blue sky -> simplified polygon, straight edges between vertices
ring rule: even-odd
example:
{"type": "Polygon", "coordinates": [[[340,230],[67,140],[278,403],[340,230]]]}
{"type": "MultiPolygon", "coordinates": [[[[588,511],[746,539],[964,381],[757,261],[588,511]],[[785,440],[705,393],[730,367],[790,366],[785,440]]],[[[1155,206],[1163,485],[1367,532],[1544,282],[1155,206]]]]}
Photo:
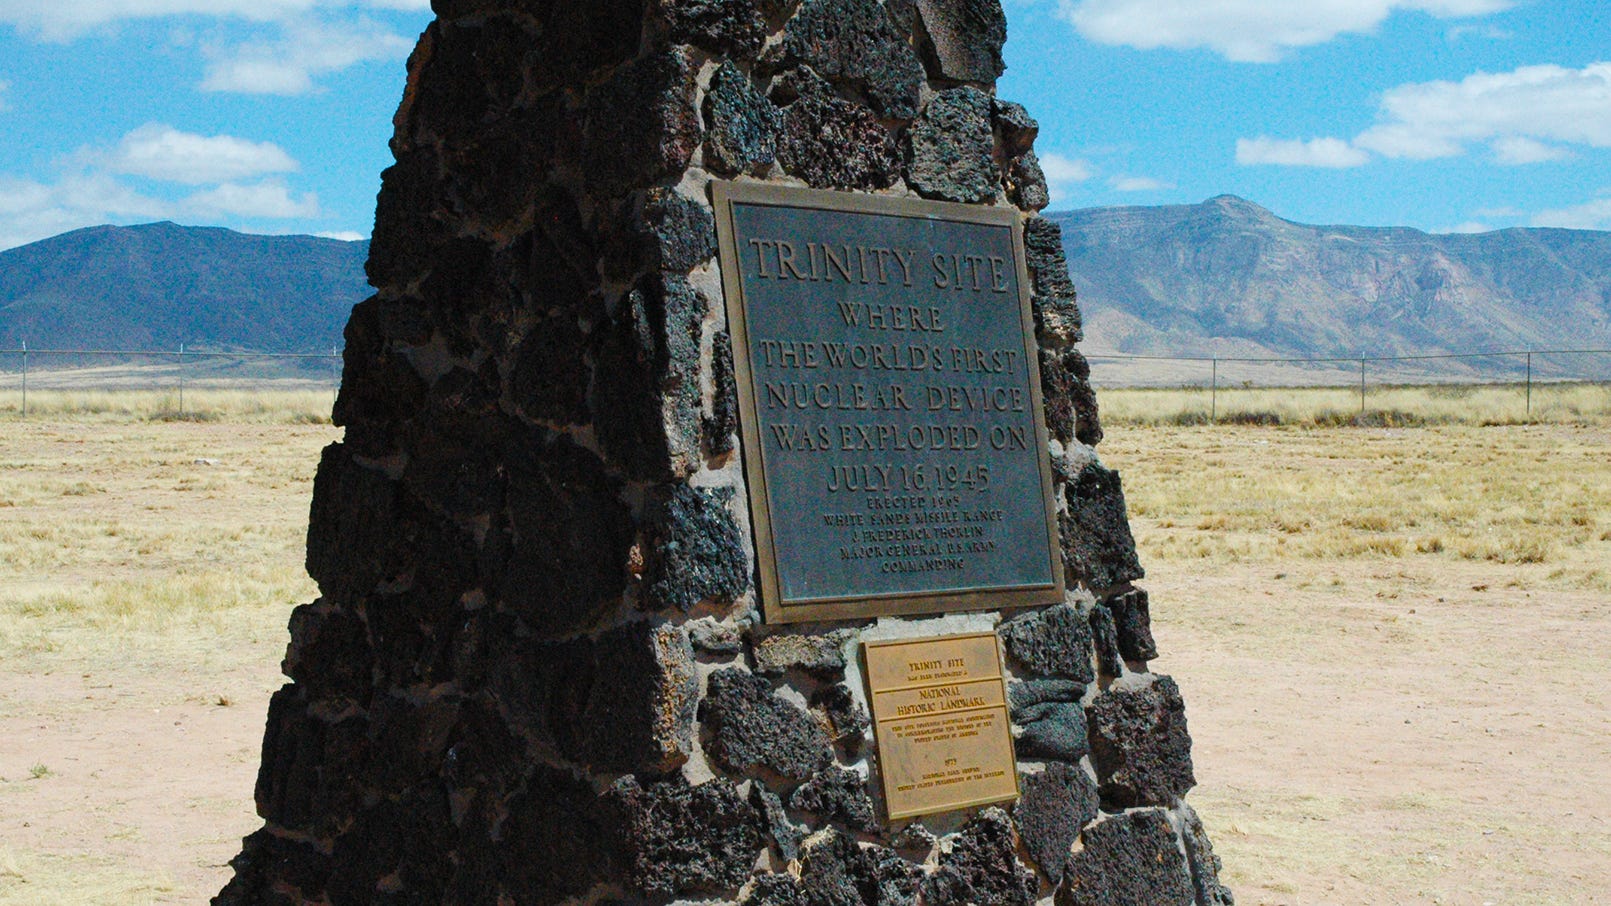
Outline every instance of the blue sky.
{"type": "MultiPolygon", "coordinates": [[[[1026,103],[1043,124],[1038,149],[1054,186],[1055,207],[1196,202],[1228,191],[1301,222],[1412,226],[1437,232],[1537,225],[1611,229],[1611,13],[1605,0],[1006,0],[1011,34],[1000,95],[1026,103]]],[[[408,50],[430,18],[427,0],[0,0],[0,249],[87,225],[168,219],[261,232],[309,232],[350,238],[367,235],[408,50]]]]}

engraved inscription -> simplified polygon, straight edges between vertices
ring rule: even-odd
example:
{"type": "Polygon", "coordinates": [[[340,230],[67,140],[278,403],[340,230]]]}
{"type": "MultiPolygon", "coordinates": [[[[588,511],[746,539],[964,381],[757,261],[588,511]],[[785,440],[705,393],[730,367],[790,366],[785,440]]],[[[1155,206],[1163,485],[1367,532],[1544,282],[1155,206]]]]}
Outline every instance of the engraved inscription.
{"type": "Polygon", "coordinates": [[[865,643],[864,650],[880,765],[889,815],[891,820],[1017,798],[1017,779],[1000,658],[993,633],[923,639],[865,643]]]}
{"type": "Polygon", "coordinates": [[[740,290],[748,396],[754,424],[747,426],[745,455],[760,467],[778,600],[765,603],[785,607],[838,600],[1056,587],[1044,446],[1017,245],[1010,223],[968,221],[744,201],[739,198],[722,221],[730,283],[740,290]]]}

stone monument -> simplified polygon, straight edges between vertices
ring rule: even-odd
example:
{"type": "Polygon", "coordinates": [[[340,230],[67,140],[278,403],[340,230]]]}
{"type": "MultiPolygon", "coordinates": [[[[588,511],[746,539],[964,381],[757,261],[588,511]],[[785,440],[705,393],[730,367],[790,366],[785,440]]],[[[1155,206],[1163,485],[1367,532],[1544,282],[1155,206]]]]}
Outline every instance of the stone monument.
{"type": "Polygon", "coordinates": [[[1023,107],[994,96],[1007,28],[996,0],[436,0],[436,17],[412,55],[378,203],[368,274],[378,293],[352,311],[335,419],[346,435],[321,456],[310,517],[307,566],[322,596],[292,613],[285,686],[270,699],[255,801],[266,826],[247,838],[216,904],[631,904],[1201,906],[1231,902],[1203,827],[1183,798],[1195,782],[1180,690],[1147,666],[1157,655],[1118,475],[1105,468],[1074,293],[1033,146],[1038,127],[1023,107]]]}

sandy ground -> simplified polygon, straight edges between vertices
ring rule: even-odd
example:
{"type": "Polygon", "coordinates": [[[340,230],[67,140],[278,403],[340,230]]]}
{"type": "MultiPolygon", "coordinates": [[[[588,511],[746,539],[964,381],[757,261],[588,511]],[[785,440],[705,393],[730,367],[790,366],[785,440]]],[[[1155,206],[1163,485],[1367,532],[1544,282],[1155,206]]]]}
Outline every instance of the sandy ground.
{"type": "MultiPolygon", "coordinates": [[[[1611,603],[1606,593],[1564,586],[1548,564],[1506,565],[1438,556],[1240,563],[1148,560],[1156,633],[1164,655],[1153,669],[1176,676],[1186,697],[1199,785],[1189,798],[1209,826],[1241,904],[1583,904],[1611,902],[1611,603]]],[[[259,826],[250,803],[267,696],[276,686],[290,601],[238,611],[224,626],[184,622],[166,636],[141,629],[112,640],[68,632],[46,647],[10,644],[0,664],[0,903],[202,903],[224,883],[239,838],[259,826]]],[[[305,518],[309,465],[291,481],[209,477],[221,525],[261,505],[261,524],[292,525],[305,518]]],[[[136,518],[160,500],[103,476],[96,518],[136,518]]],[[[0,443],[0,458],[57,469],[111,452],[68,447],[64,430],[53,453],[18,456],[19,440],[0,443]]],[[[227,464],[263,439],[218,435],[206,442],[227,464]]],[[[1,520],[57,504],[68,519],[81,501],[65,497],[0,510],[1,520]]],[[[191,463],[187,446],[178,443],[162,462],[122,467],[134,473],[191,463]]],[[[315,457],[325,437],[310,431],[283,455],[315,457]]],[[[294,538],[264,547],[295,558],[294,538]]],[[[14,594],[24,576],[0,581],[0,593],[14,594]]]]}

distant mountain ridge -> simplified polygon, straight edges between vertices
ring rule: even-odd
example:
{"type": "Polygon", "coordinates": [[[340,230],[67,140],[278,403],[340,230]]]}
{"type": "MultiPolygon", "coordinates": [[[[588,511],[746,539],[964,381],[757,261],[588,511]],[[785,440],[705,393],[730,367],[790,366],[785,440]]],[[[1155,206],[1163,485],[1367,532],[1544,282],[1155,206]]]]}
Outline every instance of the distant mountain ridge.
{"type": "Polygon", "coordinates": [[[369,244],[305,236],[250,235],[214,227],[189,227],[165,222],[133,226],[92,226],[0,253],[0,349],[17,349],[25,340],[32,348],[175,349],[182,343],[192,348],[326,353],[339,344],[352,306],[370,294],[363,267],[369,244]]]}
{"type": "Polygon", "coordinates": [[[1538,348],[1611,348],[1611,232],[1558,229],[1511,229],[1479,234],[1428,234],[1414,229],[1306,225],[1284,220],[1254,203],[1226,194],[1195,205],[1096,208],[1047,214],[1062,225],[1064,243],[1087,325],[1087,352],[1154,354],[1313,356],[1398,355],[1538,348]]]}
{"type": "MultiPolygon", "coordinates": [[[[1296,357],[1425,354],[1535,348],[1611,348],[1611,232],[1546,229],[1512,229],[1480,234],[1432,235],[1412,229],[1298,225],[1235,196],[1220,196],[1196,205],[1096,208],[1047,214],[1059,223],[1087,325],[1087,353],[1296,357]]],[[[131,227],[103,226],[79,230],[0,253],[0,349],[16,349],[25,340],[33,348],[205,349],[325,352],[338,345],[352,306],[371,294],[363,270],[369,244],[305,236],[254,236],[218,228],[158,223],[131,227]]]]}

